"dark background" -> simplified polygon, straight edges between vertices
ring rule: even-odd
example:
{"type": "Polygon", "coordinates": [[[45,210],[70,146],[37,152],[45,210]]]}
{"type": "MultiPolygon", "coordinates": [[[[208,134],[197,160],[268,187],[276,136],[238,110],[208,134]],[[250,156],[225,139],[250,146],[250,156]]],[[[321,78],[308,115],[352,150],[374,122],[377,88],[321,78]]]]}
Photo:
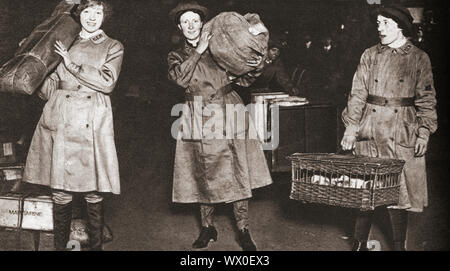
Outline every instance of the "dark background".
{"type": "MultiPolygon", "coordinates": [[[[377,42],[377,34],[375,26],[369,19],[369,12],[377,5],[370,5],[364,0],[337,0],[331,1],[309,0],[209,0],[197,1],[210,8],[213,15],[221,11],[232,10],[243,13],[250,12],[258,13],[273,35],[282,36],[288,42],[288,46],[281,55],[287,60],[288,68],[292,69],[297,59],[295,54],[303,35],[308,34],[318,41],[327,34],[336,37],[341,24],[345,25],[345,37],[338,46],[345,49],[345,66],[348,70],[347,75],[347,83],[351,78],[364,48],[372,46],[377,42]]],[[[180,38],[177,30],[166,14],[179,2],[175,0],[110,0],[115,12],[111,21],[103,27],[107,34],[123,43],[126,49],[122,72],[113,97],[123,96],[131,84],[138,84],[140,88],[140,95],[155,100],[162,99],[177,102],[182,98],[182,93],[175,88],[164,93],[158,90],[166,81],[166,56],[180,38]]],[[[18,1],[0,0],[0,64],[6,62],[14,53],[20,40],[27,36],[33,28],[49,15],[59,0],[22,0],[18,1]]],[[[433,44],[429,53],[432,59],[440,108],[444,108],[447,101],[448,42],[448,32],[447,23],[449,11],[447,1],[432,0],[412,1],[391,1],[383,0],[381,3],[400,2],[410,7],[422,7],[433,12],[436,23],[425,35],[433,44]]],[[[447,123],[446,112],[440,115],[440,121],[447,123]]]]}
{"type": "MultiPolygon", "coordinates": [[[[167,80],[167,54],[180,42],[180,36],[174,24],[168,18],[168,13],[179,2],[175,0],[110,0],[114,9],[113,18],[103,28],[108,35],[122,42],[125,47],[124,61],[118,83],[112,95],[116,139],[121,175],[122,195],[108,199],[107,220],[116,235],[116,240],[106,248],[113,250],[187,250],[198,233],[195,224],[196,206],[175,205],[171,203],[171,184],[175,141],[170,134],[172,119],[170,112],[173,105],[183,101],[183,91],[167,80]]],[[[340,0],[330,1],[308,0],[210,0],[197,0],[212,10],[213,15],[221,11],[255,12],[259,14],[273,36],[281,36],[287,43],[281,54],[291,72],[298,60],[298,49],[304,35],[309,34],[316,43],[326,35],[332,36],[341,50],[341,66],[345,71],[342,85],[344,94],[350,90],[351,79],[364,49],[377,43],[377,34],[375,24],[369,20],[369,13],[375,7],[362,0],[340,0]],[[338,31],[341,24],[345,24],[345,34],[338,31]]],[[[449,33],[447,21],[450,13],[448,1],[399,1],[410,7],[422,7],[433,12],[435,24],[425,24],[425,38],[429,40],[428,52],[431,58],[438,101],[439,130],[431,137],[428,155],[430,207],[422,214],[413,219],[411,233],[414,237],[409,244],[412,250],[448,250],[450,238],[448,165],[450,149],[447,139],[448,129],[448,61],[449,33]]],[[[283,176],[274,176],[275,184],[256,193],[252,205],[254,235],[263,250],[347,250],[350,246],[346,241],[339,238],[339,234],[351,234],[352,218],[345,210],[326,206],[307,206],[288,200],[289,178],[288,174],[283,176]]],[[[52,12],[59,0],[0,0],[0,65],[9,60],[17,49],[18,43],[52,12]]],[[[35,96],[17,96],[0,92],[0,133],[7,132],[17,139],[23,133],[27,133],[30,140],[44,103],[35,96]]],[[[219,208],[218,213],[222,240],[212,249],[227,250],[239,250],[230,233],[233,231],[224,217],[225,212],[219,208]]],[[[376,231],[375,238],[382,238],[380,233],[376,231]]]]}

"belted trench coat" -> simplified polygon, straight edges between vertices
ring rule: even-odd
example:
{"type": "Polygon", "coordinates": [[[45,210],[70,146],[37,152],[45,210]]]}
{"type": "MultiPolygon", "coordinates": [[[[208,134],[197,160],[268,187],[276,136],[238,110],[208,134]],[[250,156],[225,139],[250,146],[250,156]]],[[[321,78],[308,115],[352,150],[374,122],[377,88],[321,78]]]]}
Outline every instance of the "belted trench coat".
{"type": "Polygon", "coordinates": [[[379,44],[365,50],[353,79],[353,84],[347,107],[341,115],[346,128],[345,135],[353,135],[357,137],[355,152],[358,154],[372,157],[393,158],[405,160],[404,170],[401,175],[401,181],[399,204],[395,207],[420,212],[428,205],[427,181],[425,157],[415,157],[415,146],[417,138],[420,137],[428,141],[429,137],[437,128],[436,97],[430,60],[427,54],[415,46],[408,40],[402,47],[395,49],[379,44]],[[367,100],[368,94],[388,98],[401,98],[414,97],[414,106],[386,106],[368,103],[367,100]]]}
{"type": "Polygon", "coordinates": [[[78,37],[68,52],[73,62],[68,68],[61,62],[57,68],[45,81],[39,93],[40,97],[47,100],[33,137],[27,159],[24,174],[24,181],[36,184],[49,186],[54,189],[76,192],[87,192],[94,191],[120,194],[120,187],[119,170],[114,137],[112,108],[109,94],[113,91],[121,69],[124,49],[120,42],[109,37],[102,31],[98,35],[85,39],[78,37]]]}
{"type": "MultiPolygon", "coordinates": [[[[173,202],[182,203],[211,203],[232,202],[252,197],[252,189],[270,185],[272,181],[260,141],[256,138],[249,137],[249,131],[252,125],[247,114],[245,127],[232,131],[233,136],[223,138],[217,137],[208,138],[191,136],[191,138],[181,137],[177,139],[174,165],[173,192],[172,196],[173,202]]],[[[231,87],[231,81],[226,71],[221,68],[215,63],[208,49],[201,56],[186,41],[178,50],[170,52],[168,56],[169,78],[185,89],[187,110],[182,113],[187,120],[192,123],[201,119],[203,121],[199,128],[203,130],[212,116],[204,111],[199,114],[194,112],[195,100],[201,97],[200,107],[204,108],[213,105],[218,109],[217,115],[226,116],[226,105],[243,105],[241,98],[231,87]]],[[[238,78],[235,82],[243,86],[248,86],[261,71],[255,71],[238,78]]],[[[224,122],[228,120],[218,118],[224,122]]]]}

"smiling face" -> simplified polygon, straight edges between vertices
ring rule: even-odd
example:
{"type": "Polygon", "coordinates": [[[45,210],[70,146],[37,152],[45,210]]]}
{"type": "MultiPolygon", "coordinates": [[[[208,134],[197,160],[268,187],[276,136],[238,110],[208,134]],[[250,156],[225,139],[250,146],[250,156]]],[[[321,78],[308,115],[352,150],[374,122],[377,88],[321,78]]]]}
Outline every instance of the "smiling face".
{"type": "Polygon", "coordinates": [[[186,12],[180,16],[180,21],[178,25],[179,28],[182,32],[186,39],[190,41],[195,41],[199,39],[200,35],[203,25],[200,15],[196,13],[191,11],[186,12]]]}
{"type": "Polygon", "coordinates": [[[385,17],[381,15],[378,15],[377,20],[377,21],[379,36],[382,45],[388,45],[396,41],[402,37],[402,31],[398,26],[398,25],[395,21],[390,18],[385,17]]]}
{"type": "Polygon", "coordinates": [[[80,20],[83,30],[89,33],[95,32],[96,30],[100,29],[101,26],[103,22],[104,16],[103,6],[101,5],[93,5],[95,6],[90,6],[81,11],[80,16],[80,20]]]}

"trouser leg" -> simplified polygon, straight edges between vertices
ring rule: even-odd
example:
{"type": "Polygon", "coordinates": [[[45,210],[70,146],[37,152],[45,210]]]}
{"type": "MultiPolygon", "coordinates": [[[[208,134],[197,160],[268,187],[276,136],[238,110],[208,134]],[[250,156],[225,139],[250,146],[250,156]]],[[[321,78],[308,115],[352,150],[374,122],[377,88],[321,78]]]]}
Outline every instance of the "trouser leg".
{"type": "Polygon", "coordinates": [[[394,246],[394,250],[399,251],[403,251],[407,248],[405,248],[405,244],[407,232],[407,211],[402,209],[388,209],[389,216],[390,216],[394,246]]]}
{"type": "Polygon", "coordinates": [[[53,215],[54,227],[53,231],[54,235],[54,246],[55,250],[61,251],[66,249],[69,240],[71,220],[72,216],[72,195],[64,191],[58,190],[52,191],[53,207],[53,215]]]}
{"type": "Polygon", "coordinates": [[[373,215],[374,215],[374,211],[360,211],[357,215],[355,224],[354,235],[354,241],[352,249],[354,251],[366,251],[368,250],[367,245],[367,243],[372,223],[373,215]]]}
{"type": "Polygon", "coordinates": [[[248,203],[248,200],[241,200],[239,201],[233,202],[233,210],[237,226],[237,228],[241,231],[246,228],[248,229],[249,225],[248,203]]]}
{"type": "Polygon", "coordinates": [[[200,204],[201,222],[202,226],[205,227],[213,226],[213,218],[214,206],[210,204],[200,204]]]}
{"type": "Polygon", "coordinates": [[[239,201],[233,202],[233,209],[236,222],[237,226],[239,230],[238,236],[240,245],[244,251],[256,251],[257,249],[255,244],[252,239],[249,229],[249,223],[248,204],[248,200],[241,200],[239,201]]]}
{"type": "Polygon", "coordinates": [[[217,232],[214,226],[213,225],[213,219],[214,205],[210,204],[200,204],[200,208],[201,220],[202,228],[199,236],[195,242],[193,243],[193,247],[196,248],[203,248],[207,247],[210,240],[212,240],[216,241],[217,239],[217,232]]]}
{"type": "Polygon", "coordinates": [[[87,203],[88,225],[89,234],[90,246],[92,250],[102,250],[102,246],[103,242],[102,238],[103,236],[104,218],[103,209],[103,197],[98,193],[93,192],[91,193],[87,193],[84,197],[87,203]]]}
{"type": "Polygon", "coordinates": [[[366,211],[362,212],[362,211],[358,213],[355,224],[354,235],[354,239],[360,242],[367,242],[368,240],[369,235],[372,223],[373,215],[374,215],[374,211],[366,211]]]}

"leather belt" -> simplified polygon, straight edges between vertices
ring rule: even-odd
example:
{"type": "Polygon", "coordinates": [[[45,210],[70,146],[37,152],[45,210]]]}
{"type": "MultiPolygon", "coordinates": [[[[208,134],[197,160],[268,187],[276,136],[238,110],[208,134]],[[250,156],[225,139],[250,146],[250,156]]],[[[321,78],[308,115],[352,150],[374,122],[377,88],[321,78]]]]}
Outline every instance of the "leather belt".
{"type": "MultiPolygon", "coordinates": [[[[221,88],[214,94],[213,94],[209,97],[209,101],[211,101],[216,98],[225,96],[227,94],[233,91],[233,89],[232,84],[228,84],[221,88]]],[[[197,96],[201,96],[201,94],[185,93],[185,97],[186,101],[194,101],[194,97],[197,96]]]]}
{"type": "Polygon", "coordinates": [[[367,99],[367,103],[381,106],[396,107],[403,107],[414,106],[415,97],[407,97],[389,98],[378,96],[372,95],[368,95],[367,99]]]}

